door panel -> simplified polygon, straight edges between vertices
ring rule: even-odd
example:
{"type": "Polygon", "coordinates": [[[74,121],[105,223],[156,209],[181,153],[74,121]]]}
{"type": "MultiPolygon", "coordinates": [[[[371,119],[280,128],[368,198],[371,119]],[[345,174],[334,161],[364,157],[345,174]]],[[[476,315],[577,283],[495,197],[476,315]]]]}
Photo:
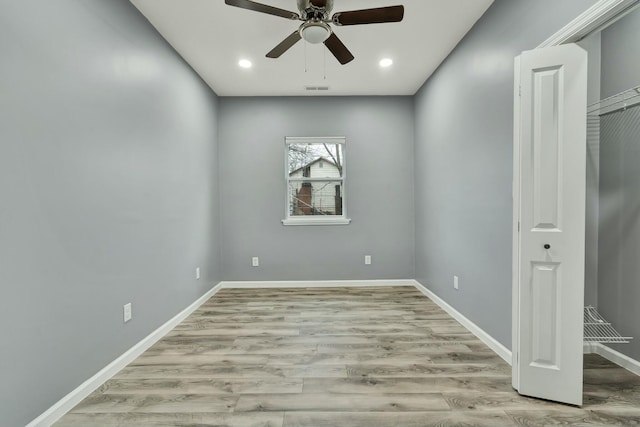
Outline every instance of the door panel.
{"type": "Polygon", "coordinates": [[[519,233],[514,255],[521,261],[515,273],[514,310],[514,385],[521,394],[578,405],[582,404],[582,379],[584,272],[586,143],[586,76],[587,56],[585,51],[575,45],[563,45],[525,52],[520,56],[517,79],[519,83],[516,110],[519,114],[516,124],[514,151],[519,153],[514,170],[520,173],[515,180],[518,208],[513,210],[519,215],[519,233]]]}
{"type": "Polygon", "coordinates": [[[533,98],[533,163],[533,191],[534,227],[540,229],[558,229],[560,187],[558,156],[559,146],[559,124],[557,120],[560,98],[558,91],[562,77],[562,68],[554,67],[547,70],[534,71],[533,98]]]}
{"type": "Polygon", "coordinates": [[[558,351],[559,347],[557,330],[558,326],[558,307],[557,303],[558,298],[560,265],[547,263],[533,263],[532,281],[536,285],[531,287],[532,294],[531,299],[532,327],[531,364],[538,367],[545,368],[558,369],[558,351]]]}

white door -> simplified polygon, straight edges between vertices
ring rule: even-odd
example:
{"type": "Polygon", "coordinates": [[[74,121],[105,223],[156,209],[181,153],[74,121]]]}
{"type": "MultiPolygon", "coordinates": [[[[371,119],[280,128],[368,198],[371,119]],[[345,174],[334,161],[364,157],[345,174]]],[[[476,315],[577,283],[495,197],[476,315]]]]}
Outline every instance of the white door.
{"type": "Polygon", "coordinates": [[[514,158],[514,303],[513,384],[520,394],[577,405],[582,405],[583,365],[583,328],[585,212],[587,55],[578,45],[570,44],[523,52],[516,62],[516,104],[514,158]]]}

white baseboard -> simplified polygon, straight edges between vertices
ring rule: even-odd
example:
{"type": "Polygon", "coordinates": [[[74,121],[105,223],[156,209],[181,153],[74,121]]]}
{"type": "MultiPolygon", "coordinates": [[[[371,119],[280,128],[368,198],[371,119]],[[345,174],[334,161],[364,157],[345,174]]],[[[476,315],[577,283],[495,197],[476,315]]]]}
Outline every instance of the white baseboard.
{"type": "Polygon", "coordinates": [[[622,367],[635,374],[640,376],[640,361],[634,359],[608,347],[600,343],[591,343],[592,349],[592,353],[595,353],[616,364],[622,367]]]}
{"type": "Polygon", "coordinates": [[[583,354],[590,354],[597,353],[596,346],[600,345],[598,343],[588,342],[583,342],[583,354]]]}
{"type": "Polygon", "coordinates": [[[415,287],[460,323],[485,344],[506,362],[510,365],[512,364],[512,352],[486,332],[447,303],[419,282],[413,281],[415,287]]]}
{"type": "Polygon", "coordinates": [[[370,287],[401,286],[415,286],[415,281],[410,279],[395,279],[393,280],[353,280],[317,281],[224,281],[219,283],[224,288],[312,288],[341,287],[370,287]]]}
{"type": "Polygon", "coordinates": [[[27,425],[26,427],[48,427],[57,421],[90,394],[134,360],[174,328],[222,288],[221,284],[219,283],[210,290],[182,311],[143,339],[93,376],[72,391],[27,425]]]}

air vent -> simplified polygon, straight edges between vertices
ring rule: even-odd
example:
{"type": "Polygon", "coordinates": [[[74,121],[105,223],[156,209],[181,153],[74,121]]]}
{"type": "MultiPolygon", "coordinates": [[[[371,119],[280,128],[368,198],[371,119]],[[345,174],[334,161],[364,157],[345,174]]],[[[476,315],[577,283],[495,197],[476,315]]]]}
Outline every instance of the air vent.
{"type": "Polygon", "coordinates": [[[330,87],[326,86],[307,86],[304,88],[308,91],[328,91],[330,87]]]}

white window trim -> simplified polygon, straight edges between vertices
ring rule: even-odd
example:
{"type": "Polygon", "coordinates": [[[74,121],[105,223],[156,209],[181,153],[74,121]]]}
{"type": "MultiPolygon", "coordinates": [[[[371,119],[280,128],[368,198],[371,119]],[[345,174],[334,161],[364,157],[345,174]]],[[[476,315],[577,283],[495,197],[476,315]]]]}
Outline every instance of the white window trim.
{"type": "Polygon", "coordinates": [[[284,172],[285,202],[284,200],[285,217],[281,223],[286,226],[316,226],[339,225],[347,225],[351,223],[351,219],[347,215],[347,198],[346,183],[347,179],[346,152],[346,137],[285,137],[284,164],[284,172]],[[342,167],[343,172],[341,179],[308,178],[304,181],[323,181],[334,180],[342,182],[342,192],[343,206],[342,215],[338,216],[291,216],[289,212],[289,184],[290,180],[289,175],[289,145],[294,144],[303,144],[305,143],[313,144],[324,143],[333,145],[341,143],[343,152],[342,167]]]}
{"type": "Polygon", "coordinates": [[[351,220],[350,218],[334,217],[325,218],[321,217],[317,218],[303,218],[299,219],[297,218],[283,219],[282,224],[286,226],[316,226],[339,225],[346,225],[350,224],[351,220]]]}

